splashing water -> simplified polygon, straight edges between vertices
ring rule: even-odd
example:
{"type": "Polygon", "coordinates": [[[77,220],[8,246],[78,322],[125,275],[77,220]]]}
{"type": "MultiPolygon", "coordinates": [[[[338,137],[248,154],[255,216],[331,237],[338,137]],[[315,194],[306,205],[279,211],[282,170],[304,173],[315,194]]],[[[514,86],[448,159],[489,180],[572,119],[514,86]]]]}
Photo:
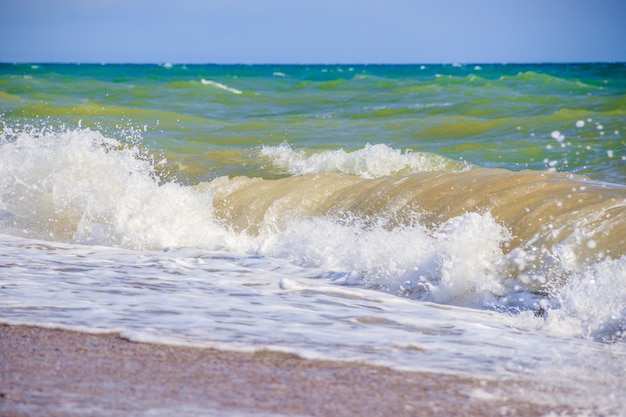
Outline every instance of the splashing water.
{"type": "MultiPolygon", "coordinates": [[[[624,81],[622,64],[567,66],[424,66],[358,66],[347,68],[288,66],[38,66],[0,65],[2,130],[0,142],[0,303],[2,321],[92,331],[117,331],[131,340],[248,350],[273,349],[315,358],[363,361],[401,369],[423,369],[491,378],[515,378],[567,390],[567,401],[590,415],[617,415],[624,408],[626,301],[626,189],[624,184],[624,81]]],[[[536,392],[512,394],[535,398],[536,392]]]]}

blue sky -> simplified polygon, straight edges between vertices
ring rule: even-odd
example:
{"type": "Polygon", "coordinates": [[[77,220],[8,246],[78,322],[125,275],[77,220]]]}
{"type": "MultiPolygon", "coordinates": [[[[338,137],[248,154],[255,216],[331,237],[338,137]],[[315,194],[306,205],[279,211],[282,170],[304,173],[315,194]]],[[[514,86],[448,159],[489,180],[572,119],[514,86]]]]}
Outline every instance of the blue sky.
{"type": "Polygon", "coordinates": [[[626,61],[626,0],[314,0],[183,0],[169,1],[147,0],[0,0],[0,62],[57,62],[248,63],[462,63],[626,61]]]}

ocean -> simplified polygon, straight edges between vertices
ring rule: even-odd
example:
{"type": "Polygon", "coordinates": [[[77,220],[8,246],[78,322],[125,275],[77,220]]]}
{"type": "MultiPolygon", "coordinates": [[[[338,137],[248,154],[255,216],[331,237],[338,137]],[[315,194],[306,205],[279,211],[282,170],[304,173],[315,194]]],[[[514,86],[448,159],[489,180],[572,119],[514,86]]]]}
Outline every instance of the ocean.
{"type": "MultiPolygon", "coordinates": [[[[397,65],[130,65],[0,64],[0,321],[97,333],[117,332],[132,341],[250,351],[269,349],[314,358],[363,362],[404,370],[428,371],[559,387],[588,415],[625,415],[626,401],[626,64],[397,65]]],[[[506,392],[510,396],[540,396],[542,392],[506,392]]]]}

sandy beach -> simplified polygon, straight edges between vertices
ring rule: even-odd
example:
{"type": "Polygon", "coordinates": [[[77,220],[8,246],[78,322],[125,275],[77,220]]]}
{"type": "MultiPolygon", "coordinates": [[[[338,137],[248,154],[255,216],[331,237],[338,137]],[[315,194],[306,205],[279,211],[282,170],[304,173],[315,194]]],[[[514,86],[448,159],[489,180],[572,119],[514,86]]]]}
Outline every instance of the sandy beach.
{"type": "Polygon", "coordinates": [[[252,354],[201,348],[177,347],[130,342],[114,334],[98,335],[36,327],[0,325],[0,416],[91,415],[95,416],[184,415],[229,416],[269,415],[332,416],[493,416],[498,415],[535,416],[573,411],[549,394],[543,399],[511,395],[515,392],[527,392],[522,384],[511,381],[487,381],[440,374],[395,371],[385,368],[345,362],[307,360],[288,354],[265,352],[252,354]],[[551,404],[546,403],[547,396],[552,398],[551,404]]]}

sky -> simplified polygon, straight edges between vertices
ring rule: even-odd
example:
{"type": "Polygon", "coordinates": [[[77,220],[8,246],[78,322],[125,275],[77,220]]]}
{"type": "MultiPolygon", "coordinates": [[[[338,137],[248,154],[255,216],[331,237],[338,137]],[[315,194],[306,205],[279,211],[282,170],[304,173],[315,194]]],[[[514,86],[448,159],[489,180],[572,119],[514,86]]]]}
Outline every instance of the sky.
{"type": "Polygon", "coordinates": [[[0,0],[0,62],[127,63],[433,63],[626,62],[626,0],[298,0],[0,0]]]}

